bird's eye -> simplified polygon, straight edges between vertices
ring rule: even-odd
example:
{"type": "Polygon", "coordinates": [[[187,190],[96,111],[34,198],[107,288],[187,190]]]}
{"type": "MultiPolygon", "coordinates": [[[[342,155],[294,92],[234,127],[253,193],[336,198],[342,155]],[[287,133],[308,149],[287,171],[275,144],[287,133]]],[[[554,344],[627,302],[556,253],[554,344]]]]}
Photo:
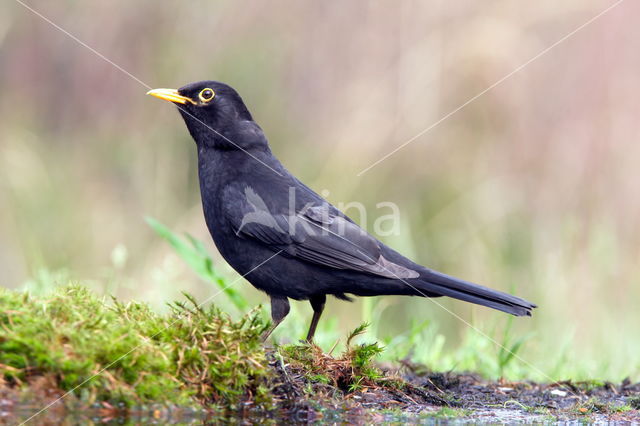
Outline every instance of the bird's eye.
{"type": "Polygon", "coordinates": [[[204,88],[199,94],[199,99],[203,102],[208,102],[213,98],[215,94],[213,90],[209,88],[204,88]]]}

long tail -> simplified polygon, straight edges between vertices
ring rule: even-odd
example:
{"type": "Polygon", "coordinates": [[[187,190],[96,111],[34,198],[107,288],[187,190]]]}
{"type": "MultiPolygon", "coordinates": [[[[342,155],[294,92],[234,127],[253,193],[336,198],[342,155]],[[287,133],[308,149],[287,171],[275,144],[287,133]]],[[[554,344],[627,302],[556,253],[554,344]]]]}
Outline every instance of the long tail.
{"type": "Polygon", "coordinates": [[[518,316],[531,316],[531,311],[538,306],[534,304],[518,297],[469,282],[435,271],[425,268],[417,279],[418,288],[426,293],[446,296],[480,305],[485,306],[518,316]]]}

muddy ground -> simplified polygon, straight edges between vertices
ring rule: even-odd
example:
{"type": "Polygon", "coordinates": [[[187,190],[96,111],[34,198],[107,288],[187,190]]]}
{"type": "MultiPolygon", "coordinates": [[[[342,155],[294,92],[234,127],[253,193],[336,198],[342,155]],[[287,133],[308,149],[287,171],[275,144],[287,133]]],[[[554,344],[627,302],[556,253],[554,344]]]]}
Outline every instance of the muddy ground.
{"type": "MultiPolygon", "coordinates": [[[[541,421],[545,422],[572,420],[589,421],[640,422],[640,383],[632,383],[628,380],[617,384],[597,381],[583,382],[564,381],[551,384],[542,384],[529,381],[515,382],[485,380],[474,374],[441,373],[424,371],[424,367],[405,363],[401,366],[382,367],[388,377],[401,377],[407,385],[398,387],[375,386],[345,395],[335,395],[336,387],[320,384],[313,384],[313,393],[334,403],[330,409],[319,409],[308,399],[304,398],[304,388],[309,386],[302,371],[288,371],[279,392],[285,406],[288,402],[299,419],[304,408],[308,410],[307,420],[318,420],[329,415],[325,420],[341,421],[333,417],[338,413],[356,422],[360,419],[383,421],[414,421],[418,423],[431,418],[505,423],[541,421]]],[[[280,367],[280,374],[285,374],[280,367]]]]}
{"type": "MultiPolygon", "coordinates": [[[[574,382],[567,381],[550,384],[529,382],[487,381],[473,374],[440,373],[424,371],[424,367],[408,364],[382,367],[390,384],[366,386],[352,393],[332,384],[310,381],[305,371],[272,358],[271,365],[277,372],[276,383],[272,384],[278,408],[266,411],[255,407],[248,401],[232,410],[199,409],[167,406],[161,404],[127,409],[103,403],[87,407],[69,398],[55,404],[29,422],[33,424],[82,423],[109,424],[174,423],[185,424],[206,422],[215,423],[248,423],[346,423],[366,424],[374,422],[423,423],[435,419],[459,422],[476,422],[499,423],[564,421],[569,420],[607,422],[640,422],[640,383],[574,382]]],[[[26,400],[10,389],[0,387],[0,424],[19,424],[59,397],[60,392],[48,392],[46,378],[33,383],[34,393],[26,400]]]]}

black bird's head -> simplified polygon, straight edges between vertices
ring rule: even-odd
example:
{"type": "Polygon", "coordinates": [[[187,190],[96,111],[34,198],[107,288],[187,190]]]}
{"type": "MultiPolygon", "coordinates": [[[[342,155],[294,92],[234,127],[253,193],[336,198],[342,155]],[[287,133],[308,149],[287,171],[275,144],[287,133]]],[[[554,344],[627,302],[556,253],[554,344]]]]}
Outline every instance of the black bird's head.
{"type": "Polygon", "coordinates": [[[214,81],[202,81],[189,84],[177,89],[157,89],[151,90],[146,94],[175,103],[184,120],[191,135],[199,146],[212,147],[226,149],[250,149],[250,145],[260,142],[252,138],[248,138],[243,134],[245,129],[244,123],[250,122],[259,129],[238,93],[232,88],[226,84],[214,81]]]}

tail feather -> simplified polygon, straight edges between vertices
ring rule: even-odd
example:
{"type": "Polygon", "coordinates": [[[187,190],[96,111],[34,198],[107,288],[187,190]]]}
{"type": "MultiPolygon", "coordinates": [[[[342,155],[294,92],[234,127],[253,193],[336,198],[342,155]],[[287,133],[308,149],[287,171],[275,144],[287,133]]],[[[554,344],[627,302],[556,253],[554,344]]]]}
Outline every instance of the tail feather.
{"type": "Polygon", "coordinates": [[[419,281],[421,289],[428,292],[450,297],[495,309],[517,316],[531,316],[532,309],[536,308],[536,305],[518,297],[463,280],[432,270],[424,270],[420,276],[419,281]]]}

